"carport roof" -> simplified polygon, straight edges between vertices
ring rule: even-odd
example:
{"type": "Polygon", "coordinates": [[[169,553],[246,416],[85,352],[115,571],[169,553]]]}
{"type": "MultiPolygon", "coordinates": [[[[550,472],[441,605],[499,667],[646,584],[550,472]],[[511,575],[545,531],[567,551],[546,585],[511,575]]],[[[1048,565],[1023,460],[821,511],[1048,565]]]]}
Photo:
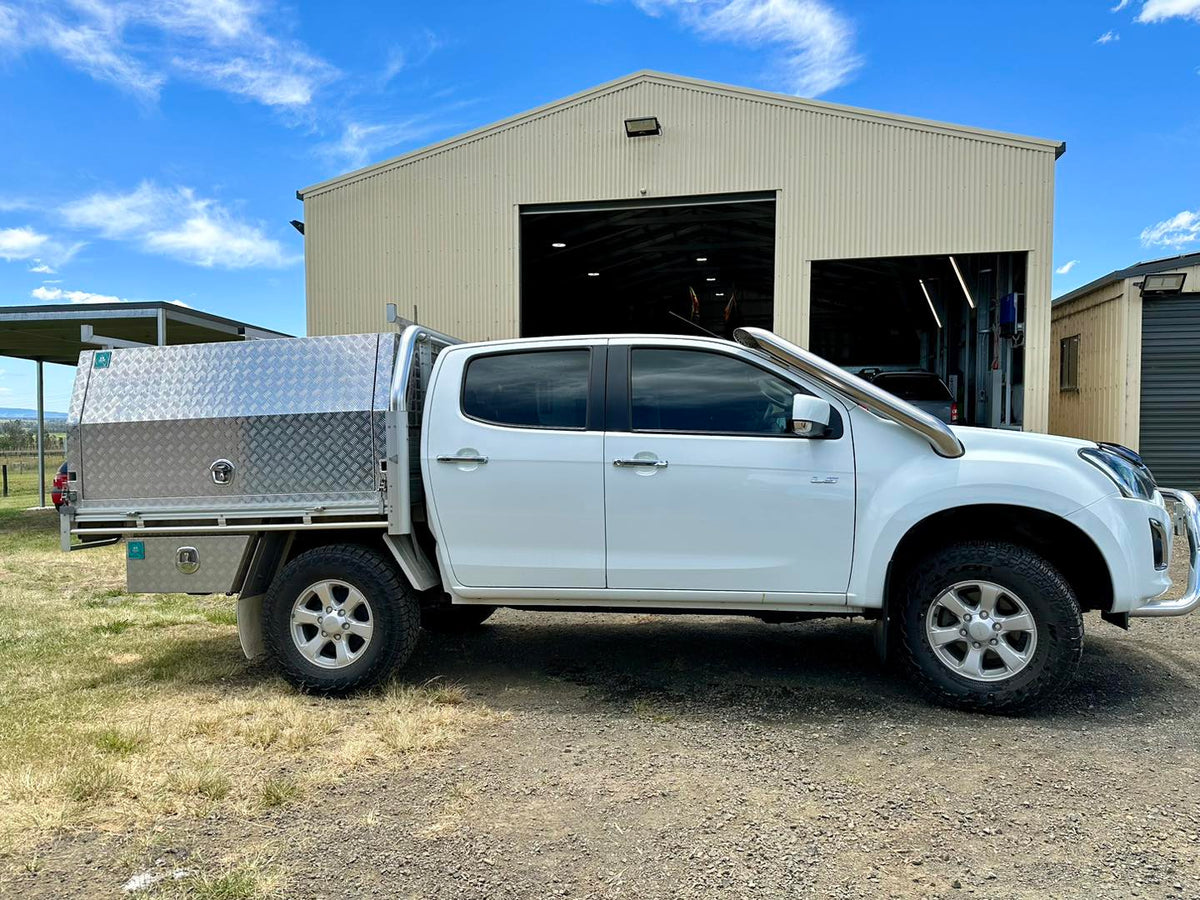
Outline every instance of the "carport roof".
{"type": "Polygon", "coordinates": [[[99,344],[82,342],[80,326],[92,324],[97,335],[151,345],[158,343],[158,322],[160,314],[165,320],[166,344],[184,344],[226,341],[248,338],[274,338],[291,336],[284,333],[162,301],[121,303],[0,306],[0,355],[75,366],[81,351],[95,349],[99,344]]]}
{"type": "Polygon", "coordinates": [[[1174,269],[1200,265],[1200,252],[1140,262],[1120,270],[1115,270],[1067,293],[1053,300],[1053,305],[1064,303],[1089,293],[1107,285],[1127,278],[1170,271],[1174,269]]]}

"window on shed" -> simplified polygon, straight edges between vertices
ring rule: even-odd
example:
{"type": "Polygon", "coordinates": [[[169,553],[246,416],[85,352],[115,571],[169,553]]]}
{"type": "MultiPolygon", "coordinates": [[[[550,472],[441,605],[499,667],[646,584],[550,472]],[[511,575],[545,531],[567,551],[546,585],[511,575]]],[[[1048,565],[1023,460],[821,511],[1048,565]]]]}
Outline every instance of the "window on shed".
{"type": "Polygon", "coordinates": [[[1080,335],[1076,334],[1062,339],[1060,343],[1060,391],[1079,391],[1079,357],[1080,335]]]}
{"type": "Polygon", "coordinates": [[[508,426],[565,429],[585,429],[586,423],[590,351],[586,348],[563,350],[517,352],[476,357],[468,363],[463,389],[462,406],[466,416],[487,422],[508,426]]]}

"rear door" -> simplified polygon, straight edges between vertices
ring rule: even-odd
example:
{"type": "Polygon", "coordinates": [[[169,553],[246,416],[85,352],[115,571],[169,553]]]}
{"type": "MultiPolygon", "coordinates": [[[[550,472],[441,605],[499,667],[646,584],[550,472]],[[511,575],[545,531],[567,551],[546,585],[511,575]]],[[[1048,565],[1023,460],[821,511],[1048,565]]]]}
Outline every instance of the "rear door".
{"type": "Polygon", "coordinates": [[[520,344],[505,348],[445,350],[431,395],[422,452],[435,531],[457,582],[467,587],[553,588],[603,588],[605,581],[605,558],[602,409],[606,346],[593,340],[559,341],[547,346],[520,344]]]}
{"type": "Polygon", "coordinates": [[[631,338],[627,345],[614,339],[609,348],[609,430],[604,439],[609,589],[808,594],[829,594],[831,604],[847,590],[853,545],[855,488],[853,451],[847,416],[836,411],[835,438],[814,440],[801,438],[788,431],[792,396],[807,389],[739,353],[683,345],[661,346],[631,338]]]}

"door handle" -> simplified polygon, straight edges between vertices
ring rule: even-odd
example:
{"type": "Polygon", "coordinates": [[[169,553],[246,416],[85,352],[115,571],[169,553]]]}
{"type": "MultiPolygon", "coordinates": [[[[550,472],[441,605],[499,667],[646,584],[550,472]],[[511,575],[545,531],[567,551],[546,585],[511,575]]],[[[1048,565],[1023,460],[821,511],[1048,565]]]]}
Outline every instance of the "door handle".
{"type": "Polygon", "coordinates": [[[612,464],[616,467],[632,467],[655,468],[666,468],[669,464],[667,460],[631,459],[614,459],[612,464]]]}
{"type": "Polygon", "coordinates": [[[485,464],[489,461],[487,456],[447,456],[436,456],[437,461],[441,463],[464,463],[485,464]]]}

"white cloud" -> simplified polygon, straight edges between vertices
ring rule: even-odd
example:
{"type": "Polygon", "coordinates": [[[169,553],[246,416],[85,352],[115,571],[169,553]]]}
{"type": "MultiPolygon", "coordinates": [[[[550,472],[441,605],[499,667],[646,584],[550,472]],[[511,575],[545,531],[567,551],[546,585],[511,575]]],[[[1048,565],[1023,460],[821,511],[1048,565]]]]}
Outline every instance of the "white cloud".
{"type": "Polygon", "coordinates": [[[862,62],[854,49],[854,32],[850,22],[823,0],[633,0],[639,9],[653,17],[673,12],[683,25],[705,38],[729,41],[752,48],[770,47],[778,49],[770,77],[788,91],[805,96],[818,96],[846,83],[862,62]]]}
{"type": "Polygon", "coordinates": [[[427,114],[393,122],[377,123],[347,122],[340,138],[320,145],[316,149],[318,154],[354,168],[361,167],[382,156],[386,150],[423,139],[445,128],[445,124],[432,120],[427,114]]]}
{"type": "Polygon", "coordinates": [[[287,252],[280,242],[267,236],[259,226],[239,219],[216,201],[199,197],[188,187],[162,188],[146,180],[129,193],[96,193],[62,207],[60,212],[71,227],[95,231],[103,238],[134,241],[143,251],[172,257],[198,266],[227,268],[284,267],[297,261],[302,257],[287,252]]]}
{"type": "MultiPolygon", "coordinates": [[[[30,295],[35,299],[47,302],[60,302],[64,301],[75,304],[119,303],[136,302],[128,298],[86,291],[40,287],[32,290],[30,295]]],[[[166,301],[181,306],[187,306],[187,304],[177,300],[166,301]]]]}
{"type": "Polygon", "coordinates": [[[385,66],[379,78],[379,86],[385,86],[403,70],[420,66],[434,53],[446,44],[431,29],[426,29],[406,47],[392,46],[389,50],[385,66]]]}
{"type": "Polygon", "coordinates": [[[146,101],[154,101],[171,76],[179,75],[273,107],[295,110],[309,106],[316,91],[340,75],[334,67],[310,53],[301,43],[279,38],[269,28],[285,18],[280,10],[268,8],[267,0],[57,0],[16,8],[0,6],[0,38],[19,52],[35,48],[46,49],[97,80],[110,83],[146,101]]]}
{"type": "Polygon", "coordinates": [[[1069,274],[1076,266],[1079,261],[1074,259],[1067,262],[1055,269],[1056,274],[1063,275],[1069,274]]]}
{"type": "Polygon", "coordinates": [[[1200,210],[1192,211],[1185,210],[1170,218],[1147,228],[1141,232],[1140,239],[1143,247],[1159,246],[1178,249],[1186,245],[1200,240],[1200,210]]]}
{"type": "Polygon", "coordinates": [[[1119,0],[1118,4],[1111,8],[1111,12],[1118,12],[1126,7],[1132,0],[1119,0]]]}
{"type": "Polygon", "coordinates": [[[29,259],[36,255],[49,242],[49,236],[34,231],[30,226],[15,228],[0,229],[0,258],[9,261],[29,259]]]}
{"type": "Polygon", "coordinates": [[[52,267],[35,258],[32,261],[33,263],[28,270],[32,273],[45,274],[54,274],[57,272],[52,267]]]}
{"type": "Polygon", "coordinates": [[[1147,0],[1136,18],[1137,22],[1148,23],[1160,22],[1172,18],[1190,18],[1200,22],[1200,0],[1147,0]]]}
{"type": "Polygon", "coordinates": [[[66,290],[55,288],[38,287],[31,291],[31,296],[35,299],[49,302],[66,301],[77,304],[100,303],[114,303],[127,302],[122,298],[115,296],[75,290],[66,290]]]}
{"type": "Polygon", "coordinates": [[[1096,39],[1095,43],[1100,44],[1106,44],[1120,40],[1119,34],[1111,30],[1109,30],[1096,39]]]}

